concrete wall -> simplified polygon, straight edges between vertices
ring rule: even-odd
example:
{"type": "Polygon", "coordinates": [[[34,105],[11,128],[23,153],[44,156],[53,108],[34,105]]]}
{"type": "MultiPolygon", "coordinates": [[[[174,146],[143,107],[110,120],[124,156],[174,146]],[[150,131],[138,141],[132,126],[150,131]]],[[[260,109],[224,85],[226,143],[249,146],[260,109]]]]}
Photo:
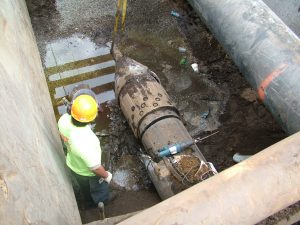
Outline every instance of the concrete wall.
{"type": "Polygon", "coordinates": [[[0,0],[0,7],[0,117],[0,224],[64,224],[81,224],[81,221],[71,185],[66,175],[64,165],[64,158],[53,111],[38,51],[24,0],[0,0]]]}

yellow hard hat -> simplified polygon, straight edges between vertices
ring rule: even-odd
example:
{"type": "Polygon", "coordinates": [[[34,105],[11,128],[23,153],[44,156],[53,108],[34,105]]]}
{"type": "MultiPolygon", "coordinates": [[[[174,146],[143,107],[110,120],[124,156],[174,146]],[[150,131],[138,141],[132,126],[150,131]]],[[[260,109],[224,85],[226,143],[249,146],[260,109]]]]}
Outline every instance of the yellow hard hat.
{"type": "Polygon", "coordinates": [[[96,118],[98,110],[98,106],[96,101],[92,96],[88,95],[81,95],[77,97],[74,99],[71,109],[71,114],[74,119],[80,122],[84,122],[85,123],[93,121],[96,118]]]}

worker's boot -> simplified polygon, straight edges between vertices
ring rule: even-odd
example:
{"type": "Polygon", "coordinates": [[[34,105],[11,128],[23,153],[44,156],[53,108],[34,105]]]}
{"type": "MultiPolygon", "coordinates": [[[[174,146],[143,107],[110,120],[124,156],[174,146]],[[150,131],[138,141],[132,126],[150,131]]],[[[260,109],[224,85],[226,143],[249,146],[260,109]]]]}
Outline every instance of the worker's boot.
{"type": "Polygon", "coordinates": [[[99,202],[98,205],[100,216],[100,217],[103,221],[105,218],[105,212],[104,203],[103,202],[99,202]]]}

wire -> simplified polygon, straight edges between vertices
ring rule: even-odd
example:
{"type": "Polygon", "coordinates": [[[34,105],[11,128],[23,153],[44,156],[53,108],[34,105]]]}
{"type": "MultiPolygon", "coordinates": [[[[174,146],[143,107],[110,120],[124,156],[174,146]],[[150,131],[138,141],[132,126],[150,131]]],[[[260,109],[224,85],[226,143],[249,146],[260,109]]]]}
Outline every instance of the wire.
{"type": "Polygon", "coordinates": [[[195,143],[201,142],[202,141],[220,132],[218,131],[215,132],[209,135],[202,138],[199,137],[195,139],[195,143]]]}

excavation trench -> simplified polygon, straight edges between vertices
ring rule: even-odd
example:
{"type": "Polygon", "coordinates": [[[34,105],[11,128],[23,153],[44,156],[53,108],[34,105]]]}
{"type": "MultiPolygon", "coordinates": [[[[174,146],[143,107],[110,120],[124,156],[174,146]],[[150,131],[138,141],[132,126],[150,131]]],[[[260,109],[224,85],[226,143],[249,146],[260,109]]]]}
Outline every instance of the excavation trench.
{"type": "MultiPolygon", "coordinates": [[[[197,146],[208,161],[213,163],[219,172],[235,164],[231,158],[237,152],[245,155],[254,154],[287,136],[260,101],[256,93],[241,75],[238,69],[209,31],[201,22],[197,15],[185,1],[138,1],[128,1],[128,7],[125,34],[120,34],[119,47],[123,54],[147,66],[158,75],[162,85],[179,111],[179,115],[191,137],[203,137],[218,129],[218,134],[204,141],[197,146]],[[181,13],[180,19],[169,16],[172,9],[181,13]],[[199,63],[199,73],[195,73],[191,67],[191,63],[199,63]],[[186,52],[179,52],[178,47],[185,48],[186,52]],[[180,63],[184,58],[188,63],[180,63]]],[[[111,217],[145,209],[161,201],[148,175],[143,163],[138,158],[139,149],[142,145],[135,136],[122,113],[115,98],[114,88],[114,69],[115,63],[109,52],[115,12],[115,4],[111,1],[94,1],[56,0],[39,2],[27,0],[27,4],[40,52],[56,117],[65,112],[61,99],[68,94],[75,85],[81,83],[90,85],[101,103],[103,111],[98,117],[94,130],[99,136],[103,153],[103,164],[115,174],[111,187],[119,192],[119,197],[112,203],[106,207],[106,216],[111,217]]],[[[77,200],[83,224],[100,219],[98,209],[85,209],[79,195],[77,200]]],[[[74,184],[75,194],[78,188],[74,184]]]]}

